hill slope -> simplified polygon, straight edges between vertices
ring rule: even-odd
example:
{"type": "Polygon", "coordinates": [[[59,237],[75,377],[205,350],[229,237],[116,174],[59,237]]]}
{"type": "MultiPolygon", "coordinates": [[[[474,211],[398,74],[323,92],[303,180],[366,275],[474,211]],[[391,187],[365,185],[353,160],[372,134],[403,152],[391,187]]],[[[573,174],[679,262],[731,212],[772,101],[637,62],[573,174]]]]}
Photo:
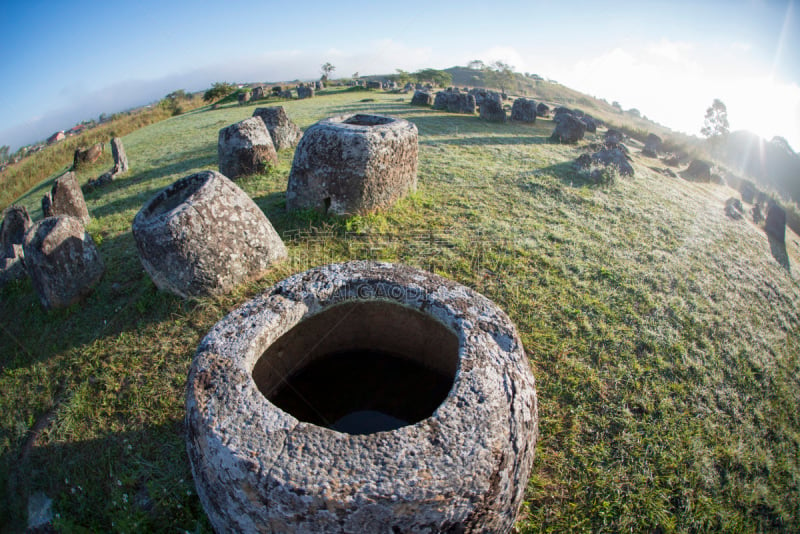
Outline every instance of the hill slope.
{"type": "MultiPolygon", "coordinates": [[[[535,126],[484,123],[477,118],[409,106],[409,95],[335,92],[322,97],[283,103],[290,117],[304,129],[321,118],[344,112],[374,112],[406,118],[420,131],[419,191],[383,214],[341,219],[284,210],[285,188],[293,152],[281,152],[276,170],[239,181],[268,216],[286,243],[292,258],[259,280],[226,296],[186,302],[157,291],[140,266],[129,227],[136,212],[158,189],[191,172],[216,166],[217,130],[250,115],[258,104],[190,112],[124,136],[131,173],[86,197],[93,220],[88,227],[108,267],[104,279],[85,303],[48,314],[41,310],[29,280],[0,289],[0,492],[0,521],[13,529],[22,525],[29,496],[40,491],[54,499],[58,525],[67,530],[200,531],[209,529],[193,487],[184,445],[183,425],[185,376],[198,341],[226,312],[278,280],[312,266],[355,258],[403,262],[448,276],[492,298],[516,323],[536,377],[540,406],[540,440],[519,525],[521,532],[672,531],[800,531],[800,420],[796,406],[800,393],[800,293],[796,279],[800,267],[792,258],[799,244],[791,233],[783,250],[751,222],[726,218],[723,201],[733,193],[723,187],[664,177],[650,168],[657,162],[634,155],[635,176],[604,187],[593,186],[571,163],[593,136],[578,147],[548,143],[554,123],[540,119],[535,126]]],[[[20,200],[36,219],[46,182],[20,200]]],[[[108,165],[105,161],[79,175],[83,183],[108,165]]]]}

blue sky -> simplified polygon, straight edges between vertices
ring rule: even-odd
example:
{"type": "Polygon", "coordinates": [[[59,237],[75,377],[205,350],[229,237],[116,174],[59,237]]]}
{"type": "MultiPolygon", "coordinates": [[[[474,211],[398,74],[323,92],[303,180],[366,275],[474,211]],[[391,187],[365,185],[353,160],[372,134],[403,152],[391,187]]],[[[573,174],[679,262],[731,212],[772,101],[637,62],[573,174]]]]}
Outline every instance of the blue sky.
{"type": "Polygon", "coordinates": [[[698,135],[705,109],[717,97],[727,103],[732,129],[750,129],[767,138],[781,134],[800,150],[800,5],[792,1],[708,1],[532,2],[440,1],[423,3],[337,0],[189,2],[7,1],[0,6],[0,51],[3,61],[0,97],[0,143],[16,147],[38,140],[79,121],[157,100],[175,89],[203,90],[216,81],[246,82],[317,78],[326,60],[336,65],[335,76],[463,65],[473,59],[508,61],[517,71],[536,73],[582,91],[641,110],[645,115],[677,130],[698,135]]]}

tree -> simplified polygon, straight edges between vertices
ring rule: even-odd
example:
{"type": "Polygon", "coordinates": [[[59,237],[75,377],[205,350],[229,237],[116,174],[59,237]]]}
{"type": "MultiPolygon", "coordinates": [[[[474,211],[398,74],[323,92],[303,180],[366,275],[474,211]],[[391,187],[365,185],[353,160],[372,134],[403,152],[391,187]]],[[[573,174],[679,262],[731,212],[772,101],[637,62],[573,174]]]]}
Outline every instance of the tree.
{"type": "Polygon", "coordinates": [[[507,88],[509,88],[514,79],[514,74],[513,69],[514,67],[500,60],[496,60],[489,65],[487,72],[486,70],[487,81],[491,85],[500,88],[501,92],[505,93],[507,88]]]}
{"type": "Polygon", "coordinates": [[[704,125],[701,130],[701,134],[713,142],[725,136],[729,133],[729,124],[727,114],[727,109],[724,103],[718,99],[714,99],[713,103],[706,111],[704,121],[704,125]]]}
{"type": "Polygon", "coordinates": [[[467,68],[474,70],[482,71],[486,69],[486,66],[484,62],[476,59],[477,60],[473,60],[468,63],[467,68]]]}
{"type": "Polygon", "coordinates": [[[429,82],[434,85],[442,87],[450,85],[452,81],[452,75],[446,71],[429,68],[418,71],[413,75],[421,82],[429,82]]]}
{"type": "Polygon", "coordinates": [[[4,145],[0,147],[0,163],[4,163],[8,161],[9,160],[10,146],[6,145],[4,145]]]}
{"type": "Polygon", "coordinates": [[[412,74],[408,72],[401,69],[396,69],[397,73],[394,77],[396,82],[400,85],[404,85],[408,83],[412,83],[416,82],[416,77],[412,74]]]}
{"type": "Polygon", "coordinates": [[[623,109],[621,105],[618,101],[613,101],[611,105],[618,113],[622,113],[623,111],[623,109]]]}
{"type": "Polygon", "coordinates": [[[335,66],[330,63],[331,62],[327,62],[321,66],[322,74],[323,72],[322,80],[327,81],[331,73],[335,70],[335,66]]]}
{"type": "Polygon", "coordinates": [[[355,80],[359,78],[359,72],[357,71],[353,73],[352,78],[355,80]]]}
{"type": "Polygon", "coordinates": [[[226,82],[215,82],[210,89],[205,92],[202,99],[207,102],[218,100],[230,94],[236,89],[234,85],[226,82]]]}

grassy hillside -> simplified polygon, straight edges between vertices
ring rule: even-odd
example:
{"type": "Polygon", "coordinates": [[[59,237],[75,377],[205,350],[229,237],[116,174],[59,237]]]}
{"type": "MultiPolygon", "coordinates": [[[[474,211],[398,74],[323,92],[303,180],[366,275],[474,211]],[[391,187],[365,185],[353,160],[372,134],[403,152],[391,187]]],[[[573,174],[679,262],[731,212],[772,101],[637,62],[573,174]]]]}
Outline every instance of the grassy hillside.
{"type": "MultiPolygon", "coordinates": [[[[156,290],[139,263],[129,225],[139,208],[162,187],[199,169],[216,169],[217,130],[251,114],[256,105],[196,110],[125,135],[131,173],[87,196],[92,233],[108,270],[91,297],[67,310],[43,312],[28,280],[0,289],[0,523],[12,531],[24,526],[28,498],[39,491],[54,499],[57,526],[67,531],[210,531],[195,493],[185,450],[183,425],[185,376],[199,340],[224,314],[276,281],[315,265],[351,259],[378,259],[407,263],[445,275],[492,298],[516,323],[537,381],[541,435],[519,525],[520,532],[608,532],[800,531],[800,379],[800,298],[797,236],[790,235],[783,250],[753,224],[726,218],[723,203],[733,192],[722,187],[667,178],[651,169],[656,161],[634,155],[635,176],[601,187],[590,185],[571,163],[593,136],[577,147],[548,143],[553,122],[539,119],[535,126],[484,123],[477,118],[409,106],[409,95],[332,91],[324,97],[283,103],[290,117],[304,129],[321,118],[344,112],[378,112],[414,121],[420,131],[419,190],[383,214],[342,219],[305,212],[286,213],[283,201],[293,151],[280,152],[277,169],[238,182],[265,212],[287,244],[291,258],[259,280],[222,297],[185,301],[156,290]]],[[[20,199],[37,219],[45,181],[20,199]]],[[[82,182],[100,173],[105,162],[79,175],[82,182]]]]}

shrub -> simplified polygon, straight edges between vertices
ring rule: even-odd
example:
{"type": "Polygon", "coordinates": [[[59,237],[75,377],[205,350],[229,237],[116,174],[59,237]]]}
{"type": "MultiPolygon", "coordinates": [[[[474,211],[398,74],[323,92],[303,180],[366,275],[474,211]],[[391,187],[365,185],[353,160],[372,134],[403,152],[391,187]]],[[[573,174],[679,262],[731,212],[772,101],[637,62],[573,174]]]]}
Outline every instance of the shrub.
{"type": "Polygon", "coordinates": [[[205,92],[202,99],[207,102],[212,102],[220,99],[234,92],[236,89],[235,85],[225,82],[217,82],[212,85],[212,87],[205,92]]]}

